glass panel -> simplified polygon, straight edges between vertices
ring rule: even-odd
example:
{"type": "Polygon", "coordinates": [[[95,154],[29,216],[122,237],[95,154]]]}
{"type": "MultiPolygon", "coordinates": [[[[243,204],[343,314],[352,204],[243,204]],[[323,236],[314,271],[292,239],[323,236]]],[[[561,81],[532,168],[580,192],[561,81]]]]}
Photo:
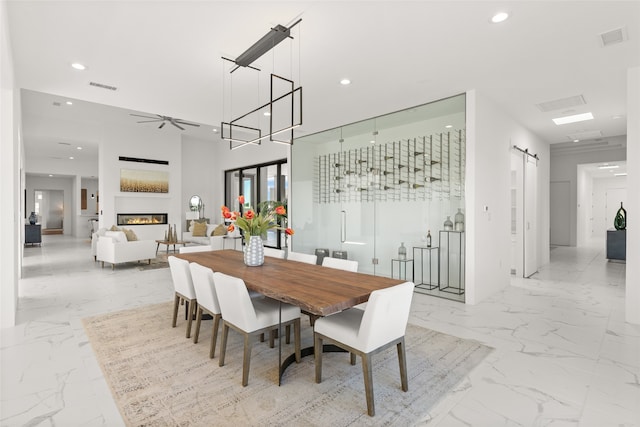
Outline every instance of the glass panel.
{"type": "MultiPolygon", "coordinates": [[[[292,149],[292,176],[294,193],[291,200],[295,233],[292,250],[313,253],[320,248],[347,252],[347,258],[359,261],[359,271],[379,275],[392,276],[392,259],[399,259],[399,246],[405,246],[408,261],[394,263],[393,274],[398,279],[398,270],[408,271],[407,280],[411,280],[412,262],[416,263],[415,283],[419,285],[422,276],[437,277],[430,269],[439,269],[437,262],[431,263],[426,257],[432,250],[412,250],[426,246],[426,234],[430,231],[433,251],[437,251],[439,235],[447,218],[461,220],[455,231],[464,231],[465,131],[465,94],[296,139],[292,149]]],[[[454,254],[441,254],[463,268],[465,248],[457,247],[454,254]]],[[[440,291],[436,283],[431,283],[429,293],[463,301],[464,296],[440,291]]],[[[463,289],[464,277],[458,277],[459,288],[463,289]]]]}
{"type": "Polygon", "coordinates": [[[239,182],[240,170],[232,170],[230,171],[226,171],[225,182],[226,186],[225,191],[225,205],[232,210],[237,210],[237,199],[239,195],[239,189],[240,187],[239,182]]]}

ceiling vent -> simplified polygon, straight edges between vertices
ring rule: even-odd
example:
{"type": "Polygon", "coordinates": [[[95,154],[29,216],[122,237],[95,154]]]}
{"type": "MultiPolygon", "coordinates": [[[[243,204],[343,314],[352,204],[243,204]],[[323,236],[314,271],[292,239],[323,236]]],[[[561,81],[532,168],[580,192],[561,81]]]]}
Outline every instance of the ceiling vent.
{"type": "Polygon", "coordinates": [[[53,102],[52,104],[57,107],[60,107],[61,105],[61,103],[59,102],[53,102]]]}
{"type": "Polygon", "coordinates": [[[581,140],[594,139],[603,136],[602,131],[598,130],[593,130],[595,131],[586,131],[574,133],[567,136],[569,140],[581,140]]]}
{"type": "Polygon", "coordinates": [[[599,34],[599,40],[602,47],[605,47],[625,41],[628,39],[627,34],[627,27],[622,27],[617,29],[616,29],[599,34]]]}
{"type": "Polygon", "coordinates": [[[89,85],[96,87],[114,91],[118,90],[117,89],[117,87],[104,84],[95,82],[89,82],[89,85]]]}
{"type": "Polygon", "coordinates": [[[578,95],[569,97],[536,104],[536,107],[542,112],[547,112],[564,109],[577,106],[586,104],[585,98],[581,95],[578,95]]]}

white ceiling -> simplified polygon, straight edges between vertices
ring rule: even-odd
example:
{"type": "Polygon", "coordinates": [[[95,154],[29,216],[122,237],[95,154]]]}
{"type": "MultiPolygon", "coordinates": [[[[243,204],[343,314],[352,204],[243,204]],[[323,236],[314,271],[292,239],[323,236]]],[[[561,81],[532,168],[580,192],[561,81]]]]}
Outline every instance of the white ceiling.
{"type": "MultiPolygon", "coordinates": [[[[50,149],[53,154],[62,142],[93,141],[91,126],[104,121],[134,122],[131,111],[166,115],[207,125],[187,131],[201,138],[220,140],[210,129],[222,120],[222,56],[235,58],[277,24],[287,25],[300,18],[301,83],[304,89],[304,125],[296,131],[299,136],[476,89],[488,95],[519,122],[550,143],[568,142],[571,134],[601,130],[603,138],[626,134],[626,69],[640,65],[640,1],[372,1],[273,2],[269,1],[19,1],[7,2],[17,85],[27,91],[22,99],[26,153],[50,149]],[[582,94],[586,105],[543,113],[534,104],[582,94]],[[600,46],[599,33],[626,26],[628,41],[605,47],[600,46]],[[591,111],[596,119],[557,127],[550,118],[591,111]],[[490,17],[499,10],[509,10],[511,19],[499,24],[489,24],[490,17]],[[45,125],[54,119],[74,123],[75,132],[45,125]],[[90,80],[118,87],[116,92],[87,85],[90,80]],[[84,72],[72,69],[69,64],[77,61],[89,66],[84,72]],[[338,84],[343,76],[352,79],[350,87],[338,84]],[[71,107],[63,103],[68,99],[75,100],[71,107]],[[52,102],[64,102],[55,108],[52,102]]],[[[168,124],[162,131],[180,132],[168,124]]]]}

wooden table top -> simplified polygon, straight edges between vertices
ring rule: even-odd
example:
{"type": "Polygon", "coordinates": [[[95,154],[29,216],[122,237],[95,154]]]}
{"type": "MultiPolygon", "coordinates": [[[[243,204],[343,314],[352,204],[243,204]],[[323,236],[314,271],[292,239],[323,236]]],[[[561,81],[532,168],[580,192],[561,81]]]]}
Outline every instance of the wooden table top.
{"type": "Polygon", "coordinates": [[[216,272],[220,272],[243,279],[248,289],[259,292],[267,296],[299,307],[306,312],[320,316],[324,316],[335,313],[367,301],[372,291],[390,287],[406,281],[360,273],[356,273],[315,265],[265,256],[264,265],[257,267],[249,267],[244,264],[243,253],[235,250],[212,251],[178,254],[177,257],[206,266],[216,272]]]}

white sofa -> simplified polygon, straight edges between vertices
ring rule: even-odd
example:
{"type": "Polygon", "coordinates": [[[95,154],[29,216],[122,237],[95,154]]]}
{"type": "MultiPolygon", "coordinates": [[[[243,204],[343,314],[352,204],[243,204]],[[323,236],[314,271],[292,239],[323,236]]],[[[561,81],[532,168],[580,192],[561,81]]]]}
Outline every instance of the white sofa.
{"type": "Polygon", "coordinates": [[[100,229],[92,233],[91,244],[91,254],[94,258],[94,261],[97,261],[97,243],[100,237],[100,236],[104,236],[108,229],[104,228],[100,228],[100,229]]]}
{"type": "Polygon", "coordinates": [[[100,235],[97,241],[96,260],[102,262],[102,267],[104,267],[104,263],[108,262],[112,264],[112,270],[119,263],[146,260],[150,263],[156,256],[157,243],[153,240],[145,240],[127,241],[124,232],[105,232],[105,235],[100,235]]]}
{"type": "Polygon", "coordinates": [[[219,224],[207,224],[206,236],[202,236],[194,237],[192,231],[187,231],[182,233],[182,241],[195,244],[211,246],[213,250],[219,250],[223,249],[224,243],[223,238],[226,236],[211,236],[211,234],[219,224]]]}

